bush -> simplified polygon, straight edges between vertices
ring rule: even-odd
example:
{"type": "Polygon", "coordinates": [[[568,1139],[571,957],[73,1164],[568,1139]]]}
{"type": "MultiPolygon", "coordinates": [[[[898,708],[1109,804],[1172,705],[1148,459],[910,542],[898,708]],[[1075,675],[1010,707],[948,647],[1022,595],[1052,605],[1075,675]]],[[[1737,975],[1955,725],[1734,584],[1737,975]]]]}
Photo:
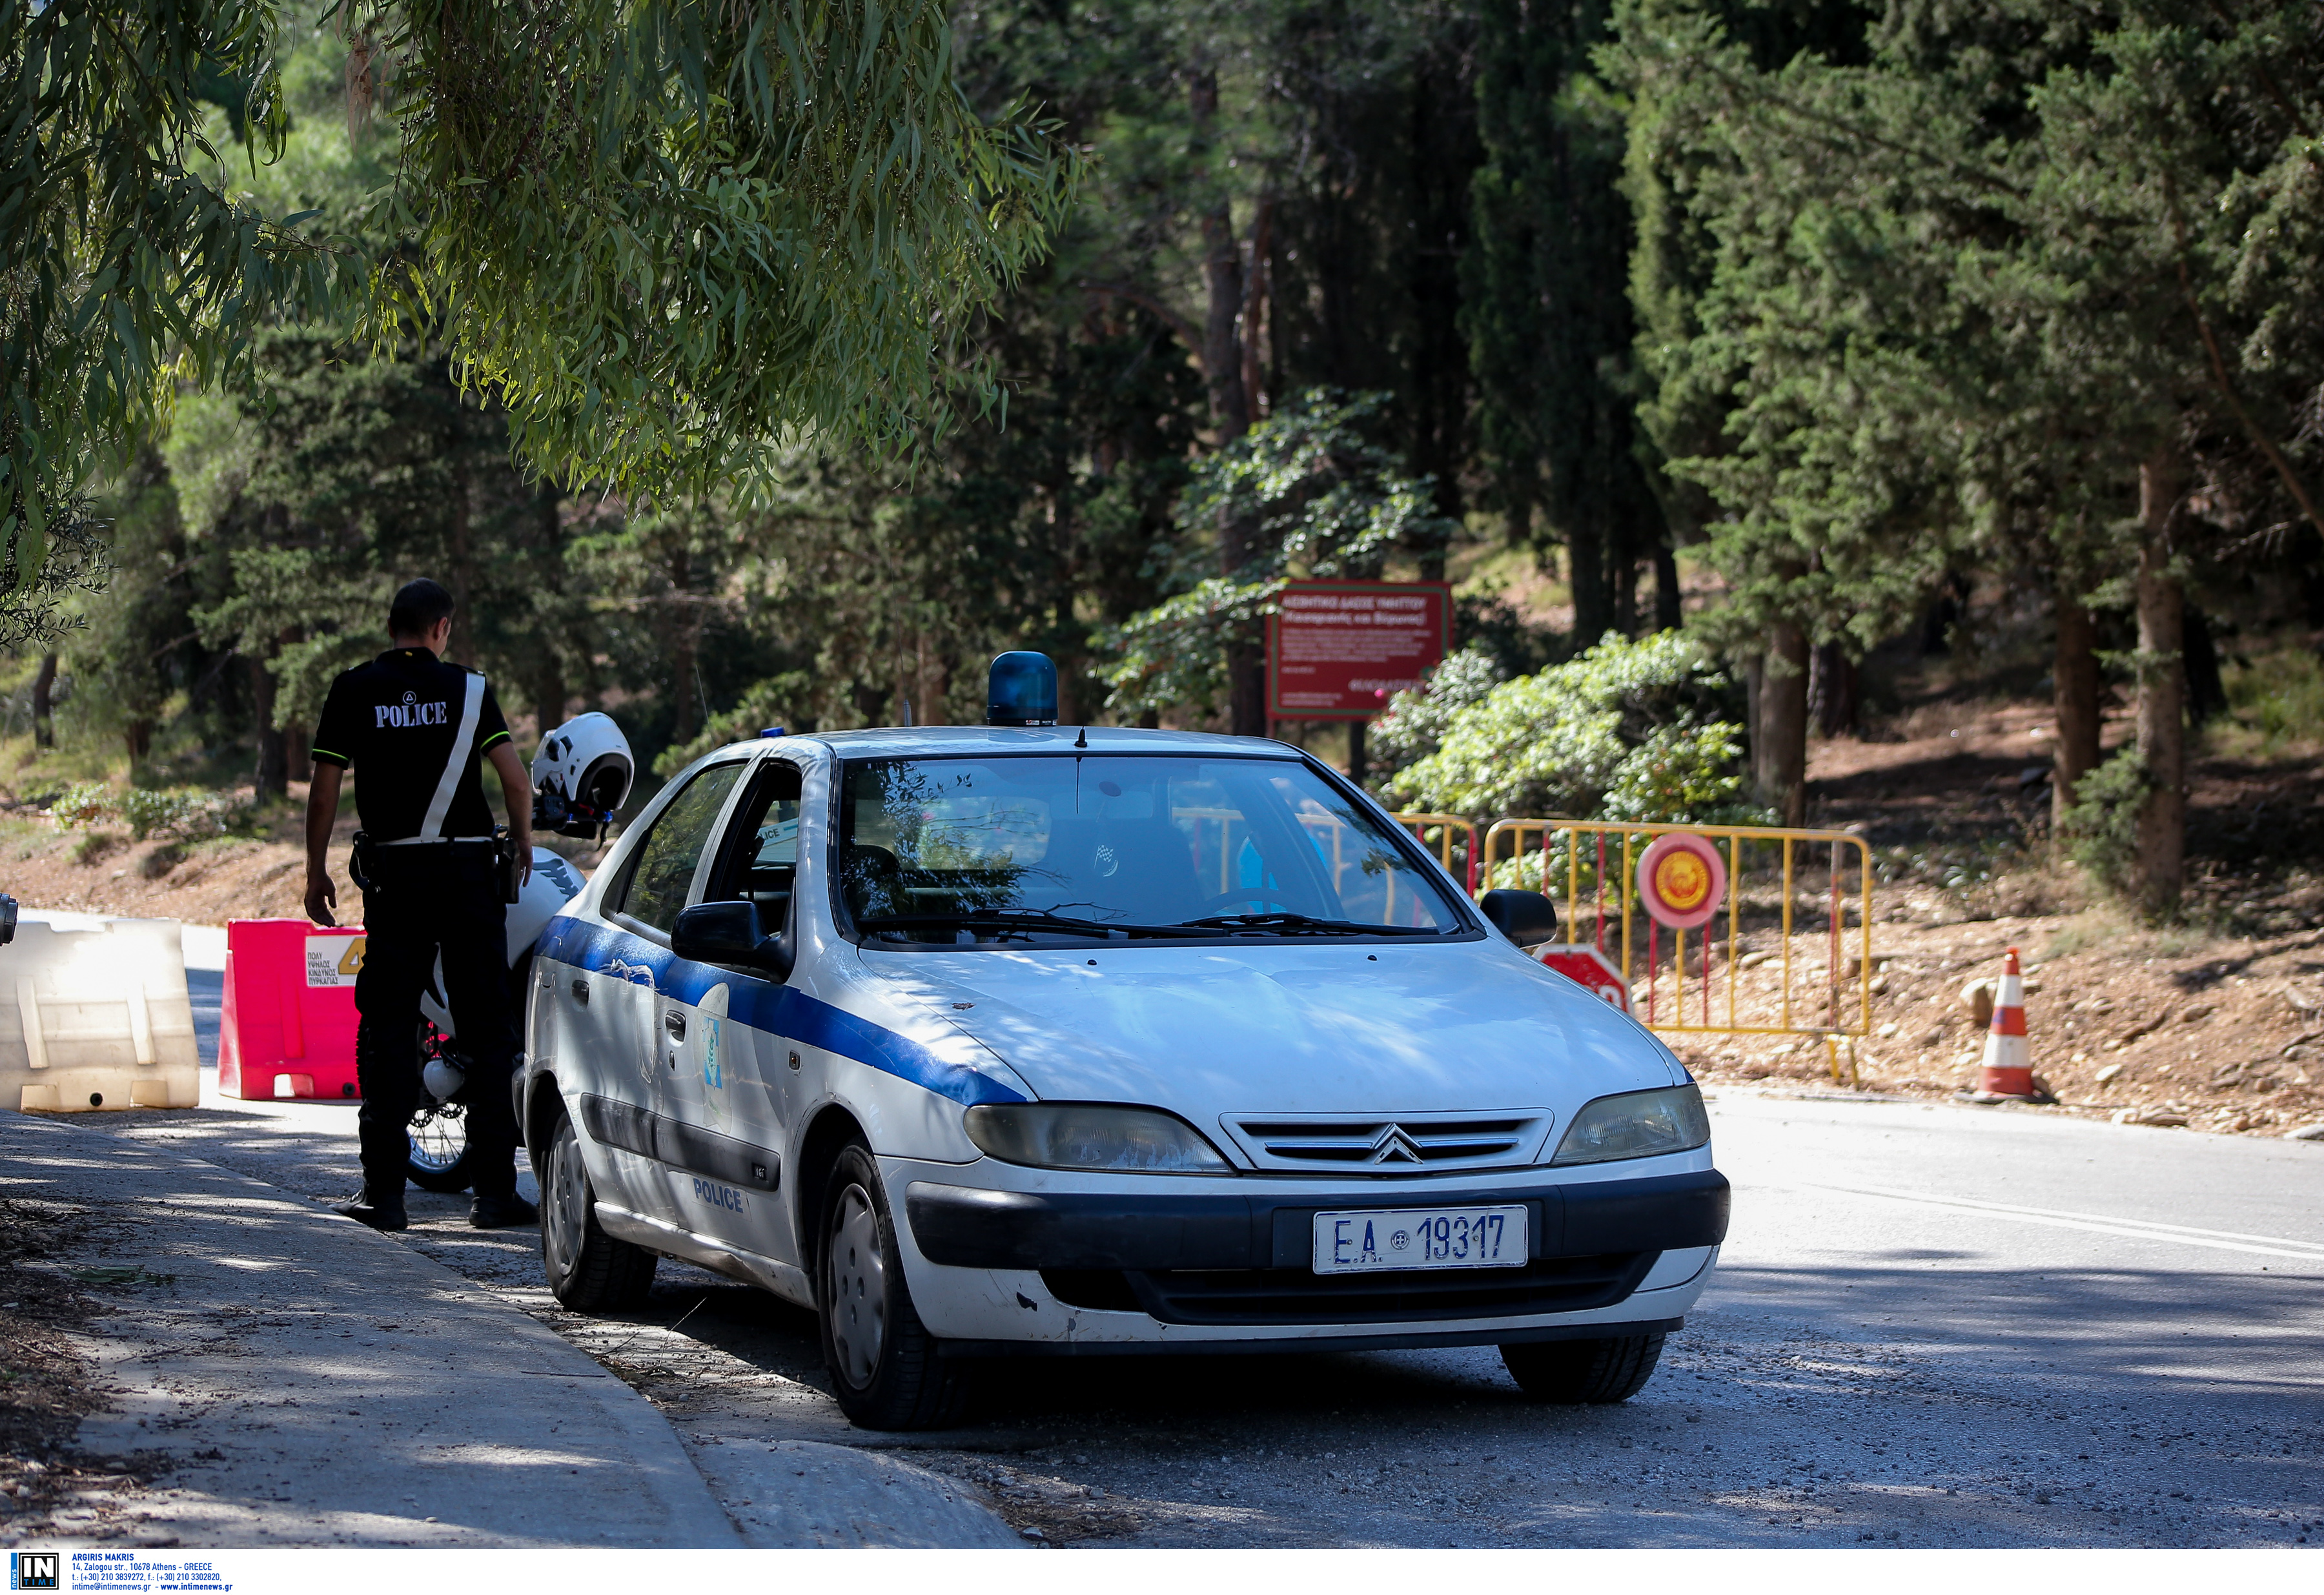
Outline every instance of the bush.
{"type": "Polygon", "coordinates": [[[1479,816],[1594,817],[1700,823],[1756,823],[1765,816],[1741,799],[1741,727],[1718,716],[1732,688],[1692,641],[1675,632],[1634,641],[1612,633],[1575,659],[1494,686],[1479,699],[1451,713],[1435,748],[1384,783],[1388,797],[1406,807],[1479,816]]]}
{"type": "Polygon", "coordinates": [[[49,803],[48,812],[60,827],[71,830],[88,830],[118,817],[115,791],[104,782],[84,782],[72,785],[49,803]]]}
{"type": "Polygon", "coordinates": [[[223,834],[226,827],[223,800],[216,794],[190,788],[160,790],[132,788],[119,798],[120,816],[129,825],[134,840],[143,841],[153,836],[164,836],[181,841],[201,841],[223,834]]]}
{"type": "Polygon", "coordinates": [[[665,782],[705,753],[754,736],[769,726],[780,725],[792,730],[804,729],[795,712],[811,699],[812,678],[807,671],[790,671],[760,681],[747,690],[733,708],[712,716],[706,725],[690,741],[667,748],[652,761],[651,774],[665,782]]]}
{"type": "Polygon", "coordinates": [[[2154,783],[2135,746],[2123,748],[2076,783],[2076,802],[2067,810],[2061,827],[2071,857],[2108,890],[2121,895],[2132,889],[2136,867],[2138,816],[2154,783]]]}
{"type": "Polygon", "coordinates": [[[194,788],[116,790],[105,783],[90,782],[75,785],[54,800],[48,812],[66,829],[89,830],[114,821],[128,825],[133,840],[141,842],[158,835],[181,841],[202,841],[224,834],[229,825],[224,799],[218,794],[194,788]]]}
{"type": "Polygon", "coordinates": [[[1367,737],[1367,758],[1375,765],[1375,785],[1384,786],[1406,768],[1436,752],[1457,712],[1484,699],[1507,676],[1491,654],[1472,644],[1442,660],[1419,689],[1397,692],[1387,711],[1372,724],[1367,737]]]}

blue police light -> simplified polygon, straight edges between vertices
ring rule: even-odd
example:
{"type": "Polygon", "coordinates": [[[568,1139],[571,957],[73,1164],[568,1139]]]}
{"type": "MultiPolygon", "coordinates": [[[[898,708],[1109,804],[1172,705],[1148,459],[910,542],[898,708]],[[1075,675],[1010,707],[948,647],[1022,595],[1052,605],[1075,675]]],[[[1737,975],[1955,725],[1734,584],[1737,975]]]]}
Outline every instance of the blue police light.
{"type": "Polygon", "coordinates": [[[760,739],[770,739],[780,738],[786,734],[786,727],[779,725],[762,728],[759,734],[760,739]]]}
{"type": "Polygon", "coordinates": [[[1052,725],[1056,724],[1058,694],[1056,667],[1047,655],[1034,651],[1010,651],[997,656],[991,664],[989,675],[987,724],[1000,726],[1052,725]]]}

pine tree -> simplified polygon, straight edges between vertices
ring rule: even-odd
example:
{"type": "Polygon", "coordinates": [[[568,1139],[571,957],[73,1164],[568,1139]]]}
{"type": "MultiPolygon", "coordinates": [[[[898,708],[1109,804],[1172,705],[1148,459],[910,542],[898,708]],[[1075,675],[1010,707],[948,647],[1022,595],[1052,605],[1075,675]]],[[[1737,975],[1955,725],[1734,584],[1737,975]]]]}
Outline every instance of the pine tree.
{"type": "MultiPolygon", "coordinates": [[[[1480,428],[1514,536],[1562,537],[1566,547],[1578,642],[1592,644],[1604,631],[1630,629],[1632,575],[1639,559],[1667,547],[1668,534],[1642,455],[1630,376],[1634,325],[1626,288],[1632,236],[1630,212],[1619,189],[1624,151],[1621,115],[1591,70],[1591,53],[1606,37],[1609,7],[1600,0],[1484,0],[1480,15],[1478,94],[1480,127],[1489,159],[1472,184],[1474,240],[1463,263],[1463,323],[1480,395],[1480,428]]],[[[1665,574],[1665,607],[1676,600],[1665,574]]]]}

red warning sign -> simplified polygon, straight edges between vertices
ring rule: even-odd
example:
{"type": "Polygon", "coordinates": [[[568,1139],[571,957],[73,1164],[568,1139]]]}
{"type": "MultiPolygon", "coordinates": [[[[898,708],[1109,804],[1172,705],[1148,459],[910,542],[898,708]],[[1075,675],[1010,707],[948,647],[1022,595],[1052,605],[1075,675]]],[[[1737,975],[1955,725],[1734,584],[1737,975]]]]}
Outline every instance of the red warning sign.
{"type": "Polygon", "coordinates": [[[1369,718],[1384,712],[1393,693],[1418,687],[1446,654],[1451,631],[1452,602],[1450,584],[1299,580],[1287,585],[1268,625],[1267,650],[1269,716],[1296,720],[1369,718]]]}
{"type": "Polygon", "coordinates": [[[1577,982],[1603,1000],[1623,1011],[1629,1011],[1628,992],[1618,970],[1606,955],[1589,944],[1554,944],[1539,949],[1537,956],[1541,963],[1577,982]]]}

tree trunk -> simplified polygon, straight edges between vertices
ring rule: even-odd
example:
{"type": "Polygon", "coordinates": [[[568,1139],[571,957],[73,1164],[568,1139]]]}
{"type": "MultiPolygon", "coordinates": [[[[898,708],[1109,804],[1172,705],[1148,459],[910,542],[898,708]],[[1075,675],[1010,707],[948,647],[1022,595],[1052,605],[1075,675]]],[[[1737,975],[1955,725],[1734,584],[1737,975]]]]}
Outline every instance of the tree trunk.
{"type": "Polygon", "coordinates": [[[1924,657],[1936,657],[1950,654],[1951,629],[1964,617],[1971,589],[1969,581],[1958,572],[1948,572],[1923,618],[1919,652],[1924,657]]]}
{"type": "MultiPolygon", "coordinates": [[[[674,728],[672,741],[679,745],[691,741],[699,727],[696,669],[699,624],[689,607],[681,607],[672,652],[674,728]]],[[[913,690],[913,683],[899,681],[899,692],[908,693],[913,690]]]]}
{"type": "Polygon", "coordinates": [[[1666,540],[1656,544],[1654,553],[1655,585],[1655,627],[1658,632],[1680,629],[1683,622],[1683,597],[1674,550],[1666,540]]]}
{"type": "Polygon", "coordinates": [[[1612,627],[1627,637],[1635,635],[1637,629],[1637,575],[1639,565],[1628,536],[1618,534],[1610,573],[1612,591],[1612,627]]]}
{"type": "Polygon", "coordinates": [[[2199,607],[2184,605],[2182,622],[2188,719],[2198,727],[2226,710],[2227,705],[2217,645],[2208,620],[2199,607]]]}
{"type": "Polygon", "coordinates": [[[1253,422],[1265,418],[1269,409],[1265,383],[1267,338],[1270,322],[1272,222],[1276,202],[1273,194],[1263,194],[1258,201],[1253,220],[1248,270],[1244,277],[1240,337],[1240,383],[1247,419],[1253,422]]]}
{"type": "Polygon", "coordinates": [[[1360,787],[1363,786],[1368,775],[1366,746],[1368,722],[1362,719],[1352,719],[1348,722],[1347,767],[1350,779],[1360,787]]]}
{"type": "Polygon", "coordinates": [[[1852,735],[1858,730],[1860,719],[1860,668],[1837,641],[1815,645],[1811,660],[1808,711],[1819,732],[1827,738],[1852,735]]]}
{"type": "Polygon", "coordinates": [[[528,685],[537,722],[536,742],[544,738],[564,720],[568,690],[561,651],[554,646],[539,647],[528,685]]]}
{"type": "Polygon", "coordinates": [[[2053,598],[2056,634],[2053,669],[2053,705],[2056,719],[2052,781],[2052,835],[2061,836],[2066,813],[2076,801],[2080,779],[2097,766],[2100,758],[2100,678],[2093,617],[2081,601],[2077,583],[2061,576],[2053,598]]]}
{"type": "Polygon", "coordinates": [[[277,687],[263,660],[250,658],[246,662],[256,729],[254,799],[259,802],[287,798],[288,762],[282,733],[272,724],[277,687]]]}
{"type": "MultiPolygon", "coordinates": [[[[1222,447],[1249,430],[1250,416],[1240,325],[1244,309],[1245,288],[1241,255],[1228,200],[1222,196],[1201,217],[1206,309],[1202,355],[1213,425],[1222,447]]],[[[1197,144],[1208,144],[1218,109],[1216,73],[1206,68],[1194,73],[1190,86],[1190,104],[1197,144]]]]}
{"type": "Polygon", "coordinates": [[[127,753],[133,766],[145,761],[150,753],[154,722],[145,719],[131,719],[124,724],[124,737],[127,753]]]}
{"type": "Polygon", "coordinates": [[[1775,811],[1778,824],[1796,827],[1805,823],[1805,778],[1809,647],[1805,631],[1794,625],[1778,624],[1770,629],[1758,698],[1758,723],[1753,745],[1759,801],[1775,811]]]}
{"type": "Polygon", "coordinates": [[[43,655],[32,687],[32,710],[34,743],[37,748],[51,748],[55,745],[52,715],[53,690],[59,669],[59,656],[51,651],[43,655]]]}
{"type": "Polygon", "coordinates": [[[1569,581],[1574,609],[1573,641],[1577,651],[1595,645],[1614,624],[1612,602],[1606,577],[1606,549],[1600,528],[1585,522],[1565,529],[1568,554],[1569,581]]]}
{"type": "Polygon", "coordinates": [[[455,603],[451,629],[447,643],[447,659],[472,666],[475,663],[475,633],[472,603],[475,587],[475,563],[470,545],[472,487],[465,469],[458,474],[451,498],[450,523],[447,539],[450,562],[447,584],[455,603]]]}
{"type": "Polygon", "coordinates": [[[2166,449],[2140,468],[2142,537],[2136,583],[2136,614],[2138,625],[2136,746],[2150,785],[2138,816],[2135,886],[2139,908],[2150,918],[2167,918],[2176,915],[2183,885],[2185,742],[2184,716],[2183,595],[2181,581],[2171,567],[2170,527],[2180,493],[2180,468],[2175,454],[2166,449]]]}
{"type": "MultiPolygon", "coordinates": [[[[1224,447],[1247,433],[1250,421],[1240,328],[1245,296],[1242,260],[1229,202],[1222,197],[1201,217],[1206,306],[1202,356],[1217,445],[1224,447]]],[[[1230,731],[1238,735],[1266,734],[1264,645],[1254,640],[1228,646],[1230,731]]],[[[1222,519],[1219,528],[1222,575],[1232,580],[1250,559],[1253,528],[1237,520],[1222,519]]],[[[1189,96],[1198,142],[1207,143],[1218,108],[1216,74],[1205,68],[1194,74],[1189,96]]]]}

